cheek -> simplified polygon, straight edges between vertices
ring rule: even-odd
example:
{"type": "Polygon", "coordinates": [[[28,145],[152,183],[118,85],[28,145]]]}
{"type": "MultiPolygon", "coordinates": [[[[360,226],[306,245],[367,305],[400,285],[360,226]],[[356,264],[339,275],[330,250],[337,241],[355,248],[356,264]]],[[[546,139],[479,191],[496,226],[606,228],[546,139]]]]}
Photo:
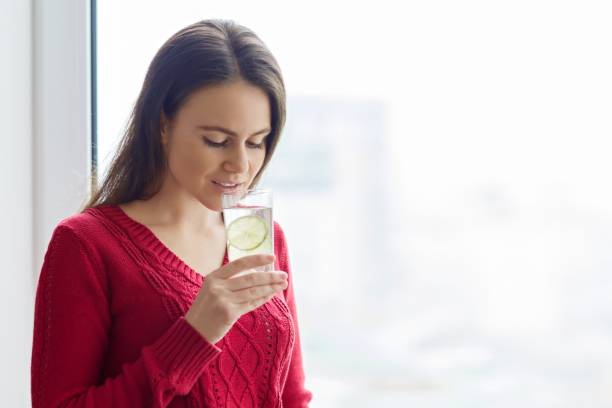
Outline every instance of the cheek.
{"type": "Polygon", "coordinates": [[[252,177],[254,177],[263,165],[265,158],[265,150],[260,150],[262,151],[258,151],[253,154],[250,160],[250,167],[249,171],[252,177]]]}
{"type": "Polygon", "coordinates": [[[188,185],[197,184],[202,176],[206,175],[210,170],[211,166],[214,166],[214,156],[205,154],[205,149],[194,146],[185,146],[185,148],[175,150],[171,155],[169,164],[173,174],[178,181],[184,185],[188,185]]]}

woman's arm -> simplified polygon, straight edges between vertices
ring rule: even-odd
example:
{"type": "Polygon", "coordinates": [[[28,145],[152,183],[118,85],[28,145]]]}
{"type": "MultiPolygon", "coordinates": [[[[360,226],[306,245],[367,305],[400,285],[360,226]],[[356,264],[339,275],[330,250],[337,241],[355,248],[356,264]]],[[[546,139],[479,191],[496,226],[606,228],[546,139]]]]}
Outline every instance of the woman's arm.
{"type": "Polygon", "coordinates": [[[288,287],[284,290],[285,299],[293,319],[295,331],[295,340],[288,372],[282,396],[283,406],[287,408],[306,408],[312,399],[312,393],[304,387],[305,378],[303,365],[297,311],[291,270],[287,245],[284,233],[279,225],[275,222],[276,226],[275,233],[278,237],[275,241],[279,243],[278,253],[280,269],[288,273],[288,287]]]}
{"type": "Polygon", "coordinates": [[[31,373],[32,407],[166,407],[176,395],[183,395],[189,392],[205,367],[221,350],[208,342],[181,317],[154,343],[145,347],[136,361],[123,365],[121,373],[113,378],[102,378],[103,361],[108,344],[112,318],[109,308],[109,286],[102,266],[86,250],[82,242],[74,231],[66,226],[60,225],[55,230],[45,257],[38,284],[36,295],[31,373]]]}

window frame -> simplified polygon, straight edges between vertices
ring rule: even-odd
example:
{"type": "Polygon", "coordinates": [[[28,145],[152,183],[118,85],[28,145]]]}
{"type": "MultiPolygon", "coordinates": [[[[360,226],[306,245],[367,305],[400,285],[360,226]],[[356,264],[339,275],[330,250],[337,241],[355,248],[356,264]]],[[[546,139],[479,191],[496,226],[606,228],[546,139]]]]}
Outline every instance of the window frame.
{"type": "Polygon", "coordinates": [[[45,251],[55,227],[62,219],[76,213],[91,191],[92,167],[95,162],[95,49],[95,0],[85,1],[58,0],[53,2],[34,0],[33,5],[33,62],[32,67],[33,89],[33,206],[32,210],[33,218],[34,282],[37,282],[45,251]]]}

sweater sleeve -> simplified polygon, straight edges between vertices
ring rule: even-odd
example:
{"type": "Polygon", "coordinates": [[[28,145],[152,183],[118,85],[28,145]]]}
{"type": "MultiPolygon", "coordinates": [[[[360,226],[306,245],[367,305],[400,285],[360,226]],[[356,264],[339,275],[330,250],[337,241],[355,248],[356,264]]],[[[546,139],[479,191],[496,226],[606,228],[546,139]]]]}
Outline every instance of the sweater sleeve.
{"type": "Polygon", "coordinates": [[[221,350],[201,336],[183,317],[178,319],[153,343],[144,347],[137,360],[123,365],[120,374],[113,378],[102,378],[103,362],[108,344],[112,320],[109,303],[109,285],[100,261],[87,248],[74,230],[68,226],[60,225],[55,229],[45,256],[36,292],[31,372],[32,407],[166,407],[176,395],[184,395],[188,393],[206,366],[221,350]]]}
{"type": "Polygon", "coordinates": [[[275,233],[279,234],[278,242],[280,243],[278,250],[279,262],[279,268],[288,273],[288,286],[284,291],[285,299],[291,313],[294,325],[295,333],[295,340],[290,363],[286,380],[282,395],[283,406],[287,408],[307,408],[313,396],[311,391],[307,390],[304,385],[305,379],[302,356],[298,319],[292,275],[287,245],[284,233],[278,224],[275,233]]]}

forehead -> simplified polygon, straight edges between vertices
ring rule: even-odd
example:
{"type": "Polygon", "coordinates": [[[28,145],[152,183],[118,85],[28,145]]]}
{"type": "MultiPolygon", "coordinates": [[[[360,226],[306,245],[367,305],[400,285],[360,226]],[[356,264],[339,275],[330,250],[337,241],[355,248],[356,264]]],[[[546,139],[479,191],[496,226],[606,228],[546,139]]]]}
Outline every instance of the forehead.
{"type": "Polygon", "coordinates": [[[190,95],[179,112],[180,120],[187,120],[197,126],[202,125],[215,125],[227,127],[238,132],[256,130],[263,128],[270,125],[271,116],[269,100],[267,94],[262,89],[242,81],[226,84],[219,84],[198,89],[190,95]]]}

